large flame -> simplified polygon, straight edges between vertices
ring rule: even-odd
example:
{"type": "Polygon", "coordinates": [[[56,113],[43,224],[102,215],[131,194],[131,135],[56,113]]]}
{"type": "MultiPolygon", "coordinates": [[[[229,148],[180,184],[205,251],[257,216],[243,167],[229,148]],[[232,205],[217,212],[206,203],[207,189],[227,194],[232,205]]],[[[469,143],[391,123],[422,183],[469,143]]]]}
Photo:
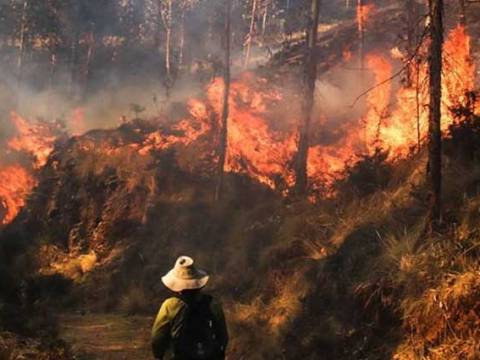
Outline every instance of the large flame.
{"type": "Polygon", "coordinates": [[[36,122],[30,122],[13,111],[10,118],[15,128],[16,135],[8,141],[8,147],[10,151],[26,154],[31,160],[31,165],[27,162],[4,166],[0,166],[0,225],[4,225],[10,223],[16,216],[24,205],[26,199],[36,185],[36,180],[33,171],[45,165],[53,147],[56,137],[54,130],[55,124],[40,121],[36,122]]]}
{"type": "MultiPolygon", "coordinates": [[[[311,134],[312,144],[310,148],[307,167],[312,188],[328,189],[341,175],[347,164],[358,160],[360,154],[371,153],[377,148],[388,150],[391,160],[405,156],[427,136],[428,112],[427,65],[423,63],[411,70],[414,85],[407,87],[386,80],[391,79],[398,56],[379,54],[367,54],[366,63],[376,86],[365,97],[367,109],[360,118],[352,116],[350,120],[336,125],[334,140],[326,142],[321,140],[327,125],[331,127],[331,121],[321,114],[314,120],[315,132],[311,134]]],[[[243,173],[272,188],[284,192],[294,184],[293,162],[296,152],[298,119],[292,118],[291,111],[280,112],[277,108],[289,109],[291,97],[250,73],[243,73],[231,86],[226,171],[243,173]]],[[[45,165],[56,138],[54,124],[41,121],[33,123],[12,112],[11,119],[16,128],[16,135],[7,143],[10,150],[30,155],[33,160],[31,166],[14,165],[0,168],[0,223],[5,224],[12,221],[23,205],[27,196],[35,185],[33,171],[45,165]]],[[[198,153],[199,157],[215,158],[222,103],[223,81],[219,78],[210,83],[203,98],[191,98],[187,105],[188,115],[171,126],[166,126],[149,134],[141,144],[137,143],[126,145],[137,150],[140,154],[167,149],[174,146],[188,147],[195,144],[203,137],[210,148],[208,154],[198,153]]],[[[444,46],[444,58],[442,116],[442,130],[447,129],[455,120],[450,109],[460,105],[465,107],[468,103],[467,92],[474,90],[475,67],[470,57],[470,39],[463,26],[458,26],[450,32],[444,46]]],[[[73,112],[73,132],[80,135],[84,130],[83,110],[79,109],[73,112]]],[[[120,154],[122,150],[112,144],[106,144],[105,148],[97,149],[87,142],[85,146],[109,154],[120,154]]],[[[360,10],[360,23],[364,24],[371,7],[360,10]]]]}
{"type": "Polygon", "coordinates": [[[358,31],[361,33],[365,31],[365,28],[368,21],[371,15],[371,14],[375,9],[375,8],[374,4],[362,4],[362,2],[358,1],[356,11],[357,23],[358,31]]]}
{"type": "Polygon", "coordinates": [[[36,184],[34,177],[23,167],[18,165],[12,165],[0,169],[0,224],[3,225],[10,223],[16,216],[25,203],[26,198],[36,184]]]}
{"type": "Polygon", "coordinates": [[[48,157],[53,149],[53,147],[56,137],[52,131],[52,124],[43,122],[32,123],[23,118],[13,111],[11,114],[11,122],[15,125],[17,134],[15,137],[8,142],[9,149],[30,154],[34,159],[34,164],[36,168],[42,167],[46,162],[48,157]]]}
{"type": "MultiPolygon", "coordinates": [[[[412,76],[417,83],[410,87],[395,84],[391,81],[384,81],[392,78],[395,59],[381,54],[368,54],[365,60],[377,86],[366,95],[367,111],[360,119],[355,119],[337,126],[342,135],[334,143],[314,145],[310,148],[308,162],[308,172],[312,184],[327,187],[339,177],[348,162],[356,161],[360,154],[371,153],[377,148],[388,150],[392,160],[406,155],[426,137],[428,114],[428,90],[425,85],[427,77],[426,63],[422,63],[412,76]]],[[[262,89],[255,85],[252,74],[243,74],[231,86],[227,166],[228,171],[245,173],[275,189],[281,184],[291,186],[294,180],[291,164],[296,152],[296,132],[294,127],[275,131],[269,118],[275,105],[287,101],[283,94],[266,86],[262,89]]],[[[455,121],[450,108],[466,101],[465,92],[473,89],[474,66],[470,58],[470,40],[463,27],[459,26],[450,32],[445,44],[442,117],[442,129],[446,129],[455,121]]],[[[212,107],[218,120],[220,114],[223,84],[221,79],[217,79],[207,88],[207,101],[193,100],[197,114],[190,110],[195,126],[191,124],[191,119],[179,123],[191,140],[213,129],[211,116],[205,109],[212,107]]],[[[170,137],[162,138],[168,144],[179,142],[180,138],[170,137]]],[[[277,122],[296,123],[291,119],[281,119],[277,122]]],[[[317,121],[321,129],[325,119],[321,118],[317,121]]]]}

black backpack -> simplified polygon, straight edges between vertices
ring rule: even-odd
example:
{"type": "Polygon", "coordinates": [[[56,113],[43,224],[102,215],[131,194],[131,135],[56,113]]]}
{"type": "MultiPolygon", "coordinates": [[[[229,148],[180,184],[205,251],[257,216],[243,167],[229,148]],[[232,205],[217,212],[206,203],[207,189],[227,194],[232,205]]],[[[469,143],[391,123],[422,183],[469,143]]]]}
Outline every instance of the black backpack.
{"type": "Polygon", "coordinates": [[[176,317],[172,325],[171,333],[175,360],[211,360],[222,359],[223,349],[219,341],[214,316],[211,309],[212,296],[204,295],[198,302],[187,302],[182,300],[185,305],[176,317]]]}

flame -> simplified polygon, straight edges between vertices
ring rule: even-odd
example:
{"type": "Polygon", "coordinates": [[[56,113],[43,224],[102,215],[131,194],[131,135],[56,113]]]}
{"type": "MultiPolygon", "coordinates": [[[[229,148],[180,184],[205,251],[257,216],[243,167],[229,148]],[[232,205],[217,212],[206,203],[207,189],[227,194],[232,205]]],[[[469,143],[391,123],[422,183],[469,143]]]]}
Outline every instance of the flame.
{"type": "Polygon", "coordinates": [[[76,136],[80,135],[86,132],[87,130],[87,126],[85,122],[85,112],[84,108],[78,107],[80,108],[75,108],[72,112],[68,123],[71,135],[76,136]]]}
{"type": "MultiPolygon", "coordinates": [[[[426,137],[428,129],[428,110],[425,105],[429,103],[428,90],[425,85],[428,74],[426,64],[422,64],[418,69],[412,69],[413,73],[412,77],[418,81],[412,88],[400,87],[395,96],[394,106],[390,114],[382,109],[387,110],[389,99],[392,95],[392,88],[388,83],[381,86],[370,93],[367,100],[370,108],[366,126],[369,140],[368,144],[371,151],[373,146],[380,146],[391,151],[391,157],[406,156],[412,147],[416,146],[418,142],[426,137]],[[376,121],[382,121],[382,125],[378,129],[378,133],[375,133],[375,125],[376,121]],[[377,115],[383,113],[383,119],[377,115]],[[419,92],[417,96],[416,87],[419,92]]],[[[449,33],[444,46],[444,52],[442,86],[442,130],[445,131],[455,120],[450,108],[459,105],[466,106],[467,100],[466,93],[474,88],[475,69],[470,57],[470,39],[463,26],[458,26],[449,33]]],[[[387,61],[384,57],[383,61],[369,62],[369,69],[375,73],[376,83],[389,78],[393,72],[383,64],[387,61]]]]}
{"type": "MultiPolygon", "coordinates": [[[[395,51],[388,55],[371,53],[366,56],[366,64],[376,86],[365,96],[366,110],[359,119],[357,115],[348,121],[334,124],[335,139],[328,142],[322,141],[322,135],[332,127],[332,120],[321,114],[314,120],[307,166],[312,189],[327,189],[341,176],[347,164],[357,161],[360,154],[371,153],[378,147],[389,151],[391,161],[408,155],[413,147],[426,137],[428,124],[428,91],[426,87],[427,67],[424,62],[412,70],[413,86],[407,87],[387,81],[392,76],[398,56],[395,51]]],[[[282,106],[287,110],[290,106],[291,96],[271,86],[266,80],[257,78],[251,73],[244,73],[232,82],[229,101],[230,111],[228,129],[226,171],[245,174],[270,187],[285,193],[294,183],[293,163],[296,152],[298,119],[292,118],[286,112],[278,114],[277,108],[282,106]]],[[[196,146],[200,142],[207,143],[207,153],[197,152],[199,157],[215,158],[222,105],[223,81],[219,77],[208,85],[203,97],[190,99],[187,104],[188,115],[170,126],[165,126],[147,135],[142,143],[120,144],[105,143],[100,149],[93,141],[84,143],[85,149],[110,154],[122,155],[126,145],[141,155],[174,147],[196,146]]],[[[470,38],[462,26],[458,26],[450,32],[444,45],[444,57],[442,119],[443,130],[456,121],[451,111],[452,107],[469,104],[466,92],[474,89],[475,68],[470,56],[470,38]]],[[[13,112],[10,116],[16,128],[16,136],[7,143],[11,150],[29,154],[33,159],[32,168],[37,169],[45,165],[56,138],[53,125],[42,121],[31,123],[13,112]]],[[[34,177],[27,167],[12,165],[0,169],[0,222],[6,224],[13,220],[24,204],[26,198],[36,184],[34,177]]],[[[76,109],[73,113],[71,124],[74,133],[79,134],[84,131],[83,109],[76,109]]],[[[368,4],[361,12],[363,25],[372,9],[368,4]]]]}
{"type": "Polygon", "coordinates": [[[17,134],[15,137],[8,142],[8,147],[12,150],[29,154],[34,157],[34,167],[37,169],[44,166],[49,156],[53,149],[53,145],[57,137],[52,132],[52,125],[45,122],[30,123],[15,112],[11,112],[11,122],[15,125],[17,134]]]}
{"type": "Polygon", "coordinates": [[[375,8],[374,4],[362,4],[362,2],[358,1],[357,6],[356,17],[357,21],[358,31],[361,33],[365,31],[365,28],[371,14],[374,12],[375,8]]]}
{"type": "Polygon", "coordinates": [[[12,165],[0,169],[0,224],[5,225],[11,222],[16,217],[20,210],[24,205],[27,197],[36,184],[36,182],[32,175],[24,168],[19,165],[12,165]]]}
{"type": "Polygon", "coordinates": [[[56,125],[42,121],[33,123],[26,120],[16,113],[12,112],[10,118],[16,129],[16,136],[9,140],[7,144],[10,151],[28,154],[32,159],[32,163],[24,165],[16,164],[0,167],[0,224],[5,225],[11,222],[16,216],[24,205],[27,197],[35,186],[37,182],[33,173],[33,169],[38,169],[46,164],[48,157],[52,151],[56,137],[53,130],[56,125]]]}
{"type": "MultiPolygon", "coordinates": [[[[307,164],[310,181],[313,188],[329,188],[334,181],[340,177],[346,166],[359,159],[359,154],[372,153],[378,148],[389,150],[390,161],[408,155],[413,147],[426,136],[428,120],[428,90],[425,85],[427,77],[427,68],[424,62],[413,72],[414,86],[407,87],[388,81],[392,76],[396,59],[391,55],[367,54],[366,63],[375,84],[380,84],[366,95],[367,109],[362,117],[336,125],[335,131],[339,134],[333,142],[326,144],[322,142],[317,134],[312,134],[312,141],[307,164]]],[[[283,192],[294,184],[292,165],[296,153],[297,127],[298,119],[279,118],[272,118],[275,108],[286,104],[288,99],[282,91],[273,89],[265,80],[257,79],[250,73],[244,73],[231,83],[230,106],[226,171],[246,174],[260,182],[283,192]]],[[[189,115],[172,127],[169,131],[160,130],[150,135],[138,151],[145,153],[153,149],[164,149],[174,146],[189,146],[205,135],[215,139],[219,128],[222,103],[223,81],[219,77],[207,86],[204,99],[190,99],[188,106],[189,115]]],[[[465,91],[473,89],[474,66],[470,58],[470,40],[463,27],[458,27],[451,31],[445,43],[444,77],[443,82],[442,129],[447,129],[455,120],[450,110],[452,106],[466,102],[465,91]]],[[[322,114],[315,122],[320,134],[324,131],[329,121],[322,114]]],[[[217,144],[210,140],[213,154],[217,144]]]]}

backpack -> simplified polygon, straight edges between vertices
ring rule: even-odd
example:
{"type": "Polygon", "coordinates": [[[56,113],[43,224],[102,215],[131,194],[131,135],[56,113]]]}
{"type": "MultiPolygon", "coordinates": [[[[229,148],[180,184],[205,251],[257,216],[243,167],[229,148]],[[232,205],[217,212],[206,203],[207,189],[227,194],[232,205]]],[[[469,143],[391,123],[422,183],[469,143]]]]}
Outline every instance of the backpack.
{"type": "Polygon", "coordinates": [[[172,325],[171,334],[175,359],[184,360],[212,360],[222,358],[223,349],[218,339],[214,317],[211,308],[212,297],[205,295],[198,301],[189,303],[182,300],[185,305],[176,317],[172,325]]]}

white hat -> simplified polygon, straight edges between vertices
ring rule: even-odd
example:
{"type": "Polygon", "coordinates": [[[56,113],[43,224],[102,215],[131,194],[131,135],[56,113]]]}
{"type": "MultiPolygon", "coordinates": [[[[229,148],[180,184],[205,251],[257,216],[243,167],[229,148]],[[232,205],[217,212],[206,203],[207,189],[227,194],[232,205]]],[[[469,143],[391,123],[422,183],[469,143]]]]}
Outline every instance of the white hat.
{"type": "Polygon", "coordinates": [[[172,269],[161,279],[164,285],[174,292],[179,292],[185,290],[199,289],[204,287],[207,283],[209,279],[208,275],[205,271],[198,269],[194,266],[194,260],[187,256],[180,256],[177,260],[173,269],[172,269]]]}

